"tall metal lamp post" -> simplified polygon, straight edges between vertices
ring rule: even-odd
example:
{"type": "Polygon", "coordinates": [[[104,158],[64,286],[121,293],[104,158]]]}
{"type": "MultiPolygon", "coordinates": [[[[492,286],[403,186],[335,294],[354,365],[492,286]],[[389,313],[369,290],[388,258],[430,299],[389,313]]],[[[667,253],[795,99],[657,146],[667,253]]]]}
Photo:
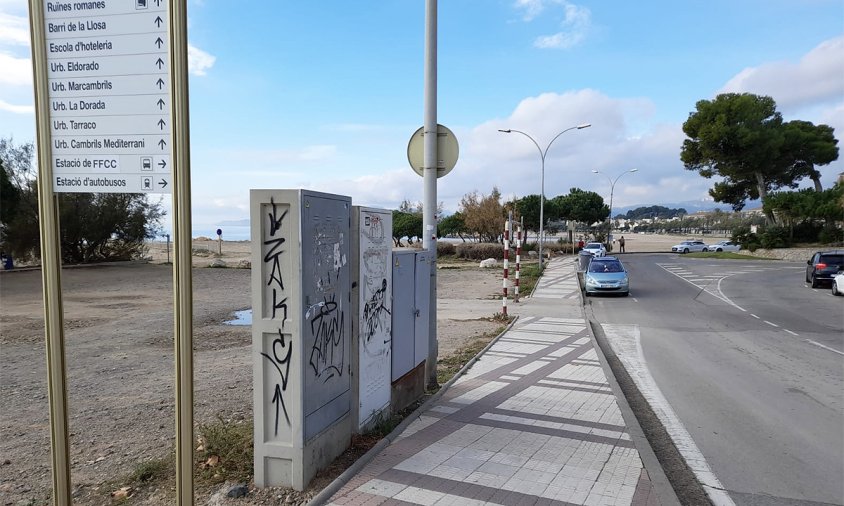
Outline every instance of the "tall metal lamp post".
{"type": "Polygon", "coordinates": [[[586,123],[580,125],[574,126],[566,129],[558,133],[548,144],[544,151],[539,145],[535,139],[525,132],[513,129],[499,129],[498,131],[504,133],[518,133],[523,135],[532,141],[539,151],[541,159],[541,181],[540,204],[539,243],[539,266],[541,271],[543,267],[543,253],[544,231],[544,171],[546,155],[553,142],[564,133],[571,130],[588,128],[592,124],[586,123]]]}
{"type": "Polygon", "coordinates": [[[607,242],[609,247],[609,239],[611,232],[611,226],[613,201],[614,187],[617,181],[624,175],[628,173],[634,173],[639,170],[635,168],[627,171],[623,172],[617,176],[614,180],[607,175],[597,170],[592,170],[593,173],[600,174],[604,175],[608,180],[611,184],[610,202],[609,207],[610,212],[608,218],[607,242]]]}

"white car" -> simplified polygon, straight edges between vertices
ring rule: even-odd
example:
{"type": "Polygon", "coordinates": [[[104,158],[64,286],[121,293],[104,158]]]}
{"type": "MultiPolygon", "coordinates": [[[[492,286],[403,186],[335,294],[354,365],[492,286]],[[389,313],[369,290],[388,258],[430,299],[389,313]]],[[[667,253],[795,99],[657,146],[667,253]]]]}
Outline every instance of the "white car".
{"type": "Polygon", "coordinates": [[[728,240],[724,240],[714,244],[708,245],[704,251],[717,252],[725,251],[728,252],[736,252],[740,250],[741,246],[737,243],[728,240]]]}
{"type": "Polygon", "coordinates": [[[583,247],[583,251],[587,252],[591,254],[595,257],[602,257],[606,255],[606,248],[602,243],[592,242],[593,243],[588,243],[583,247]]]}
{"type": "Polygon", "coordinates": [[[678,245],[672,246],[671,251],[681,253],[698,252],[702,252],[707,251],[707,245],[703,241],[695,240],[689,240],[683,241],[678,245]]]}
{"type": "Polygon", "coordinates": [[[833,295],[844,295],[844,271],[839,271],[833,278],[831,291],[833,295]]]}

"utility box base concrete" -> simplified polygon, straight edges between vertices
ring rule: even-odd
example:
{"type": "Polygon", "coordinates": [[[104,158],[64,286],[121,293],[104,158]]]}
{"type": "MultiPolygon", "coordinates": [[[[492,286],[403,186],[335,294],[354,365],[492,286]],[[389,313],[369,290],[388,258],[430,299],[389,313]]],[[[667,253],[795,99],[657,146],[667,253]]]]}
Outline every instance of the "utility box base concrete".
{"type": "Polygon", "coordinates": [[[351,348],[350,227],[351,198],[302,190],[252,190],[250,194],[252,254],[254,445],[255,482],[258,487],[287,486],[302,491],[320,468],[325,467],[349,446],[352,428],[351,406],[352,398],[350,355],[351,348]]]}

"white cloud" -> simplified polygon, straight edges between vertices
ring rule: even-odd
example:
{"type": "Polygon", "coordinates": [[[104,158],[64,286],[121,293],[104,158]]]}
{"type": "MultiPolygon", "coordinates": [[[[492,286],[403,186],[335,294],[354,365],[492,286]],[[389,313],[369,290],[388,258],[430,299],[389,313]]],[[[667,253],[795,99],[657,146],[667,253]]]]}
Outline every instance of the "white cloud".
{"type": "Polygon", "coordinates": [[[17,105],[11,104],[1,99],[0,100],[0,111],[5,111],[14,113],[19,114],[34,114],[34,106],[30,105],[17,105]]]}
{"type": "Polygon", "coordinates": [[[541,185],[541,151],[547,150],[545,161],[545,194],[549,197],[565,194],[573,187],[599,192],[608,201],[610,186],[605,177],[592,173],[593,168],[613,177],[635,167],[639,172],[623,177],[615,188],[614,206],[697,200],[705,197],[712,182],[684,169],[678,155],[684,136],[680,124],[654,124],[655,105],[647,98],[614,98],[595,90],[588,89],[563,93],[546,93],[522,100],[508,117],[490,120],[472,129],[455,132],[461,143],[461,157],[455,169],[440,181],[438,199],[445,202],[447,209],[455,211],[463,194],[475,190],[488,194],[495,184],[506,198],[539,193],[541,185]],[[539,147],[522,135],[499,133],[499,129],[521,130],[534,138],[539,147]],[[549,144],[563,130],[584,123],[592,123],[590,128],[568,131],[549,144]]]}
{"type": "Polygon", "coordinates": [[[189,73],[198,76],[203,76],[207,75],[207,71],[213,66],[216,60],[216,57],[190,44],[188,46],[188,67],[189,73]]]}
{"type": "Polygon", "coordinates": [[[0,12],[0,44],[7,44],[27,46],[30,44],[29,24],[27,18],[8,14],[0,12]]]}
{"type": "Polygon", "coordinates": [[[5,52],[0,52],[0,80],[0,84],[19,86],[32,86],[32,66],[30,58],[17,58],[5,52]]]}
{"type": "Polygon", "coordinates": [[[767,63],[754,67],[747,67],[727,82],[719,92],[746,92],[770,96],[774,98],[781,109],[793,109],[825,102],[841,102],[844,97],[844,35],[822,42],[796,62],[783,61],[767,63]]]}
{"type": "Polygon", "coordinates": [[[516,0],[515,7],[518,10],[524,10],[523,21],[529,22],[541,14],[545,7],[543,0],[516,0]]]}
{"type": "Polygon", "coordinates": [[[591,11],[587,8],[568,3],[564,3],[565,17],[561,24],[563,30],[552,35],[540,36],[534,42],[534,46],[543,49],[569,49],[581,43],[585,38],[591,25],[591,11]]]}
{"type": "Polygon", "coordinates": [[[591,12],[588,8],[576,5],[564,0],[516,0],[514,5],[515,9],[524,11],[522,18],[524,22],[531,22],[546,11],[558,12],[550,7],[558,7],[562,9],[563,17],[560,31],[553,34],[540,36],[535,39],[533,45],[538,48],[545,49],[569,49],[581,43],[585,38],[591,26],[591,12]]]}

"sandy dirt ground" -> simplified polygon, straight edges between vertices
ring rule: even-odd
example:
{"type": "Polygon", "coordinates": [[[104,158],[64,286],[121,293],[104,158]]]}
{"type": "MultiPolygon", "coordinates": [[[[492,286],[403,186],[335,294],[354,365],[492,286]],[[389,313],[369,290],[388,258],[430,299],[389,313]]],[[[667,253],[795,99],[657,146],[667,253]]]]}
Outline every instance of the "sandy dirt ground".
{"type": "MultiPolygon", "coordinates": [[[[62,275],[69,401],[69,426],[73,489],[83,492],[75,500],[76,504],[103,504],[103,495],[89,493],[104,483],[131,473],[139,463],[166,456],[173,448],[174,436],[172,272],[165,243],[151,243],[146,256],[149,261],[63,269],[62,275]]],[[[47,396],[41,276],[39,270],[23,270],[0,273],[0,399],[0,505],[41,504],[49,497],[51,486],[48,400],[47,396]]],[[[252,415],[251,327],[225,325],[235,311],[250,308],[250,242],[193,241],[194,277],[195,419],[199,424],[220,418],[249,420],[252,415]],[[222,260],[228,268],[207,268],[212,262],[222,260]]],[[[476,335],[494,331],[500,325],[487,319],[500,311],[501,269],[459,268],[443,264],[438,271],[438,334],[441,357],[448,354],[476,335]]],[[[626,236],[628,251],[666,251],[684,237],[630,235],[626,236]]],[[[517,306],[511,306],[511,314],[517,314],[517,306]]]]}
{"type": "MultiPolygon", "coordinates": [[[[69,425],[73,489],[86,492],[132,472],[140,463],[168,455],[174,442],[172,270],[166,262],[166,245],[156,244],[150,246],[151,263],[126,263],[63,269],[62,276],[69,401],[69,425]]],[[[0,273],[0,399],[0,505],[42,504],[51,490],[49,424],[41,283],[40,270],[25,270],[0,273]]],[[[223,325],[236,311],[250,308],[250,270],[246,268],[206,268],[218,257],[232,267],[249,258],[249,242],[222,243],[223,256],[216,256],[217,241],[194,241],[195,420],[201,424],[217,419],[252,419],[251,327],[223,325]]],[[[455,313],[460,319],[450,319],[448,308],[440,310],[438,325],[441,357],[476,335],[494,331],[500,324],[488,320],[501,305],[496,300],[501,284],[501,271],[471,268],[443,269],[438,272],[438,294],[451,304],[472,303],[477,310],[467,318],[466,312],[455,313]]],[[[75,504],[102,504],[103,495],[80,493],[75,504]]]]}

